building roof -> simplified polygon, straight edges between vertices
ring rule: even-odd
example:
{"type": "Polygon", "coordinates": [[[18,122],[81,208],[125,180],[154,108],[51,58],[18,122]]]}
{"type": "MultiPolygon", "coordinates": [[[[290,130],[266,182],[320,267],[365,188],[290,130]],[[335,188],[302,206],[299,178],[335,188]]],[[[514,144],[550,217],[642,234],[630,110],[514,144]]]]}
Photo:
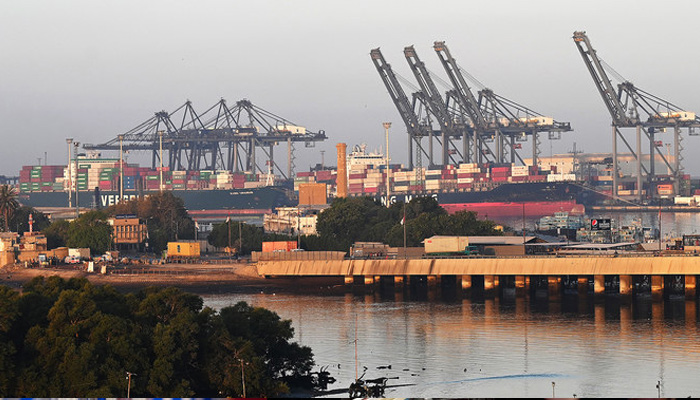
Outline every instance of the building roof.
{"type": "MultiPolygon", "coordinates": [[[[523,245],[523,236],[465,236],[439,235],[435,235],[425,240],[442,237],[467,237],[469,245],[523,245]]],[[[525,236],[525,243],[528,243],[536,239],[536,236],[525,236]]]]}
{"type": "Polygon", "coordinates": [[[588,243],[578,244],[565,247],[571,249],[585,249],[583,250],[589,249],[593,250],[600,249],[602,250],[607,249],[613,249],[622,247],[635,246],[638,244],[634,242],[625,242],[623,243],[588,243]]]}
{"type": "Polygon", "coordinates": [[[472,245],[522,245],[523,242],[528,243],[535,240],[537,238],[534,236],[525,236],[523,239],[523,236],[468,236],[469,244],[472,245]]]}

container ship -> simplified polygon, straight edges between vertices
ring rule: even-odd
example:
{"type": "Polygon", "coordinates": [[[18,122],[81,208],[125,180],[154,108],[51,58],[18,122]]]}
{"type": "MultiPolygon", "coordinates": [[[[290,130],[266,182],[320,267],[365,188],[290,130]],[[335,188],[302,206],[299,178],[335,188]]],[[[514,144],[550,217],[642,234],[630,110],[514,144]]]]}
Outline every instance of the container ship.
{"type": "MultiPolygon", "coordinates": [[[[561,211],[576,214],[584,214],[586,205],[597,204],[605,200],[604,195],[577,182],[574,175],[557,173],[554,168],[545,169],[507,164],[463,164],[405,170],[401,165],[391,163],[387,169],[385,156],[377,152],[368,153],[365,146],[355,146],[347,156],[346,171],[348,196],[371,196],[383,202],[409,201],[412,197],[431,196],[450,213],[466,210],[491,218],[520,216],[539,217],[561,211]],[[391,193],[387,199],[387,174],[391,193]]],[[[293,182],[284,182],[272,174],[205,170],[193,171],[171,171],[166,168],[162,171],[162,189],[170,191],[182,198],[189,213],[200,220],[221,220],[228,216],[251,217],[272,213],[276,208],[297,205],[299,185],[306,183],[326,183],[327,198],[337,196],[337,169],[318,166],[310,171],[297,173],[293,182]]],[[[68,166],[54,165],[24,166],[20,172],[19,199],[22,204],[40,208],[55,208],[75,206],[75,188],[79,191],[78,199],[81,208],[104,208],[119,202],[120,176],[123,176],[123,192],[126,199],[155,193],[161,190],[161,173],[157,169],[145,168],[114,159],[85,156],[68,166]]]]}
{"type": "MultiPolygon", "coordinates": [[[[120,173],[120,161],[116,159],[82,157],[70,166],[54,165],[24,166],[20,172],[18,201],[22,204],[38,208],[54,209],[76,206],[75,190],[78,190],[78,203],[81,208],[105,208],[119,202],[120,192],[120,179],[123,175],[123,195],[126,200],[159,192],[161,188],[161,171],[142,167],[135,164],[124,164],[120,173]]],[[[287,187],[278,183],[271,174],[231,173],[227,171],[171,171],[164,167],[162,174],[162,190],[172,191],[176,196],[182,198],[189,213],[200,220],[221,220],[228,216],[253,217],[271,213],[275,208],[294,205],[291,186],[287,187]]]]}

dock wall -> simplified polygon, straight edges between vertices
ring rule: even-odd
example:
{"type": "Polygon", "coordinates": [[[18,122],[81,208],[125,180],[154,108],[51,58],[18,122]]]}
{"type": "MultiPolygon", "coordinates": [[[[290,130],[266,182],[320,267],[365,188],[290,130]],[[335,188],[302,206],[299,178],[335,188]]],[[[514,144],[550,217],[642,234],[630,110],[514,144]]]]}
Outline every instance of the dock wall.
{"type": "Polygon", "coordinates": [[[316,260],[294,261],[259,261],[256,266],[260,276],[356,276],[465,275],[539,275],[546,276],[579,275],[700,275],[700,257],[695,256],[633,257],[594,256],[580,257],[546,257],[539,257],[436,259],[380,260],[316,260]]]}

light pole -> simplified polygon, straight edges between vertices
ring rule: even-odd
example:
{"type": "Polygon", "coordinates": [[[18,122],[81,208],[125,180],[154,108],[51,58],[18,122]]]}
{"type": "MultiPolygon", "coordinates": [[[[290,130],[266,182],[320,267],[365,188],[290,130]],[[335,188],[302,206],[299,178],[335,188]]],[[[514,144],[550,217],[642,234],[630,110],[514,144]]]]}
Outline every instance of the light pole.
{"type": "Polygon", "coordinates": [[[67,163],[68,181],[68,207],[72,209],[72,179],[71,156],[71,150],[73,139],[71,138],[67,138],[66,141],[68,149],[68,159],[67,163]]]}
{"type": "Polygon", "coordinates": [[[241,367],[242,385],[242,397],[245,398],[246,398],[245,376],[244,373],[244,365],[248,365],[249,363],[239,358],[236,358],[236,360],[240,362],[241,367]]]}
{"type": "Polygon", "coordinates": [[[159,157],[160,163],[159,174],[160,178],[159,183],[159,191],[162,192],[163,190],[163,152],[162,143],[163,131],[159,129],[158,133],[159,139],[159,157]]]}
{"type": "Polygon", "coordinates": [[[75,160],[76,182],[75,188],[76,210],[76,218],[80,217],[79,216],[79,201],[78,196],[79,198],[78,177],[78,148],[80,143],[78,142],[73,142],[73,145],[75,149],[75,160]]]}
{"type": "Polygon", "coordinates": [[[555,382],[552,382],[552,396],[553,398],[557,397],[555,395],[555,382]]]}
{"type": "Polygon", "coordinates": [[[389,155],[389,129],[391,126],[391,122],[384,122],[383,127],[385,128],[386,148],[385,160],[386,172],[386,198],[387,208],[391,207],[390,206],[390,178],[389,155]]]}
{"type": "Polygon", "coordinates": [[[120,175],[120,186],[119,199],[118,203],[121,203],[123,199],[123,142],[124,134],[119,134],[118,137],[120,145],[120,169],[119,167],[120,175]]]}
{"type": "Polygon", "coordinates": [[[132,374],[134,376],[137,376],[137,374],[126,371],[128,382],[127,394],[127,398],[130,398],[130,388],[132,374]]]}

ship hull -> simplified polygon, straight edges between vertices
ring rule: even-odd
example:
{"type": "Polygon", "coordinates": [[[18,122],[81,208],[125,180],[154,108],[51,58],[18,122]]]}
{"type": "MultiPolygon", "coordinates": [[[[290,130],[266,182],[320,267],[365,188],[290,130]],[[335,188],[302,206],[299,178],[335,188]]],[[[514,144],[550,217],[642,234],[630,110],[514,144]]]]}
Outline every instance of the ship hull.
{"type": "MultiPolygon", "coordinates": [[[[171,192],[176,196],[182,198],[186,209],[193,214],[210,215],[234,214],[249,215],[259,215],[272,212],[273,208],[292,205],[286,190],[280,187],[263,187],[261,188],[225,190],[175,190],[171,192]]],[[[37,208],[53,208],[68,207],[69,201],[67,192],[24,192],[19,194],[18,199],[21,204],[37,208]]],[[[78,197],[81,208],[105,208],[115,204],[119,201],[119,193],[111,191],[107,192],[80,192],[78,197]]],[[[128,200],[158,193],[158,191],[146,191],[142,192],[124,191],[124,198],[128,200]]],[[[75,194],[72,198],[72,206],[75,207],[75,194]]]]}
{"type": "Polygon", "coordinates": [[[594,204],[603,200],[602,196],[573,183],[561,182],[551,183],[525,183],[503,184],[490,190],[476,191],[464,191],[440,192],[420,194],[398,194],[391,197],[390,202],[408,201],[417,196],[431,196],[450,214],[463,210],[476,212],[480,216],[489,218],[528,217],[540,217],[560,211],[566,211],[575,215],[583,215],[586,211],[586,206],[594,204]]]}
{"type": "Polygon", "coordinates": [[[470,211],[475,212],[480,216],[487,218],[504,218],[524,216],[529,218],[550,215],[556,212],[565,211],[575,215],[583,215],[585,212],[585,207],[572,200],[567,201],[531,202],[495,202],[473,203],[440,204],[448,213],[452,214],[459,211],[470,211]]]}

